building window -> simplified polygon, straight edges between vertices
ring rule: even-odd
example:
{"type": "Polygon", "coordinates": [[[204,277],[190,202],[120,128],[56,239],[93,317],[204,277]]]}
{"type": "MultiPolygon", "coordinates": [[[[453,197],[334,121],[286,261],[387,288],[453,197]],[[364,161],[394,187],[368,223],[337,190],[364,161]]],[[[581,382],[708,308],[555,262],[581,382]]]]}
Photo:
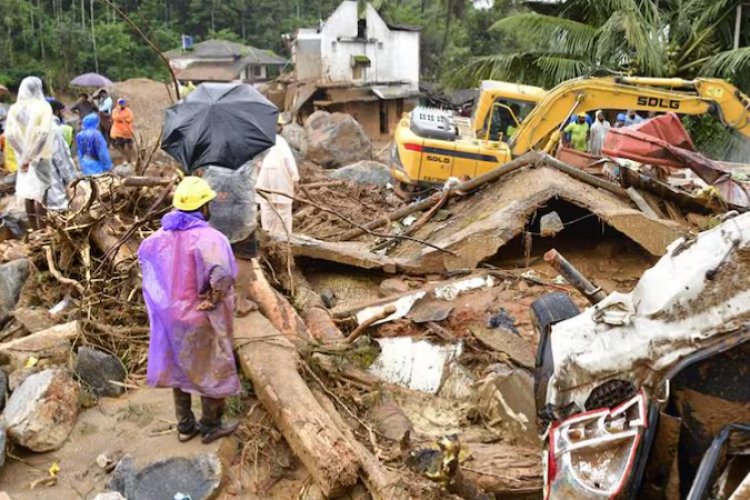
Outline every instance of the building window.
{"type": "Polygon", "coordinates": [[[255,79],[263,77],[263,69],[262,67],[257,65],[253,65],[252,67],[251,65],[251,73],[253,78],[255,79]]]}
{"type": "Polygon", "coordinates": [[[382,42],[378,42],[378,49],[382,50],[384,47],[384,43],[382,42]]]}
{"type": "Polygon", "coordinates": [[[365,55],[355,55],[351,57],[352,76],[353,80],[362,80],[365,75],[365,70],[370,67],[370,59],[365,55]]]}
{"type": "Polygon", "coordinates": [[[358,19],[357,32],[357,38],[360,39],[366,39],[367,37],[366,33],[367,31],[366,19],[358,19]]]}

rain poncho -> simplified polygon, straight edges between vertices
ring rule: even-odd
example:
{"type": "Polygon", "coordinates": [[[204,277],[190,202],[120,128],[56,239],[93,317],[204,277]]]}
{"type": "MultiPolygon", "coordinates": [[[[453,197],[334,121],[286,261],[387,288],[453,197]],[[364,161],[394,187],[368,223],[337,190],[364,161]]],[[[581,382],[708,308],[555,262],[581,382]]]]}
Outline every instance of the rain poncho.
{"type": "Polygon", "coordinates": [[[94,175],[108,172],[112,167],[112,162],[110,157],[107,143],[99,128],[99,116],[95,113],[91,113],[83,118],[82,124],[83,130],[78,134],[77,139],[78,154],[81,170],[84,175],[94,175]]]}
{"type": "Polygon", "coordinates": [[[41,80],[35,77],[27,77],[22,81],[19,89],[17,102],[10,108],[6,124],[6,140],[14,152],[19,171],[16,180],[16,195],[21,198],[34,200],[40,203],[44,202],[44,196],[50,184],[50,160],[52,155],[54,135],[53,130],[53,116],[51,107],[44,97],[41,80]],[[24,171],[22,167],[28,163],[28,170],[24,171]]]}
{"type": "Polygon", "coordinates": [[[130,108],[117,106],[112,112],[112,116],[113,124],[111,129],[110,136],[113,139],[133,139],[133,127],[134,117],[130,108]]]}
{"type": "Polygon", "coordinates": [[[46,203],[47,208],[54,210],[63,210],[68,208],[69,202],[66,190],[67,185],[76,177],[76,170],[71,156],[69,147],[65,139],[63,127],[59,119],[55,118],[56,125],[53,133],[54,137],[53,144],[53,152],[51,160],[51,173],[50,180],[51,184],[47,192],[46,203]]]}
{"type": "MultiPolygon", "coordinates": [[[[291,196],[294,195],[294,183],[299,181],[299,174],[293,154],[287,142],[281,135],[277,135],[275,145],[268,150],[262,162],[256,188],[285,193],[291,196]]],[[[270,202],[276,204],[292,204],[293,200],[287,196],[276,194],[266,194],[265,197],[259,197],[260,205],[270,202]]]]}
{"type": "Polygon", "coordinates": [[[147,307],[151,329],[146,382],[153,387],[170,387],[212,398],[219,399],[238,394],[240,387],[233,352],[233,310],[234,304],[233,281],[238,271],[229,242],[222,234],[210,227],[200,214],[174,211],[162,217],[162,228],[142,242],[138,252],[143,278],[143,292],[147,307]],[[223,299],[212,311],[199,311],[198,307],[202,300],[200,296],[212,289],[227,291],[223,299]]]}
{"type": "Polygon", "coordinates": [[[254,188],[257,175],[257,171],[254,166],[254,159],[235,170],[209,165],[201,176],[217,193],[217,197],[211,201],[209,206],[211,214],[210,225],[226,236],[232,244],[245,240],[256,228],[256,205],[254,188]]]}

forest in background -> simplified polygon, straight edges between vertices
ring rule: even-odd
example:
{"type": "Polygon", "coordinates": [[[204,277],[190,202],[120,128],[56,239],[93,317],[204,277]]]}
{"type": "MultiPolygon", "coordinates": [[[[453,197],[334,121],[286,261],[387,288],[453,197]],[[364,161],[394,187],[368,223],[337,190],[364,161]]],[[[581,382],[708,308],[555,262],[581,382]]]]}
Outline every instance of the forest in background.
{"type": "MultiPolygon", "coordinates": [[[[131,18],[145,34],[164,51],[180,47],[181,34],[192,35],[196,41],[217,38],[241,42],[289,57],[281,36],[302,27],[315,26],[335,9],[340,0],[0,0],[2,22],[0,33],[0,84],[14,88],[25,75],[40,75],[54,88],[62,88],[77,74],[97,70],[115,81],[138,77],[165,80],[168,76],[165,65],[128,23],[123,20],[109,4],[114,4],[131,18]]],[[[488,29],[497,21],[520,8],[523,3],[516,0],[497,0],[489,10],[477,10],[466,0],[382,0],[372,2],[385,18],[392,22],[422,26],[422,74],[424,79],[439,82],[469,58],[496,53],[505,34],[488,29]]]]}

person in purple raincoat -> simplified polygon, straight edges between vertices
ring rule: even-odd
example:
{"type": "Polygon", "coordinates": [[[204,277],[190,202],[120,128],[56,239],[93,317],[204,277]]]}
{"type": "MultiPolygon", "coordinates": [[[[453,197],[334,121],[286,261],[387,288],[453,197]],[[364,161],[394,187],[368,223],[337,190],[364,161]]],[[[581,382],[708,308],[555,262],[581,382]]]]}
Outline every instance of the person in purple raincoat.
{"type": "Polygon", "coordinates": [[[234,280],[237,274],[237,267],[229,241],[223,234],[208,225],[209,203],[217,195],[204,180],[197,177],[186,177],[176,188],[173,200],[175,210],[163,216],[161,229],[143,241],[138,252],[143,278],[143,292],[148,311],[150,326],[150,340],[146,380],[151,387],[173,387],[178,427],[178,439],[184,443],[201,433],[203,443],[209,443],[236,430],[238,423],[222,423],[225,398],[239,394],[240,384],[233,353],[234,280]],[[191,394],[200,395],[202,404],[202,415],[199,424],[191,409],[191,394]]]}

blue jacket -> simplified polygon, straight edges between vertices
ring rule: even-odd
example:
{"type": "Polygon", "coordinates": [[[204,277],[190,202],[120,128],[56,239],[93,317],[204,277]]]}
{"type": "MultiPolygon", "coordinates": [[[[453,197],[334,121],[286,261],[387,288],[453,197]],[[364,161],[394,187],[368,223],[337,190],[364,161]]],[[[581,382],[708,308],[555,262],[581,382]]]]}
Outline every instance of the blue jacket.
{"type": "Polygon", "coordinates": [[[94,175],[108,172],[112,167],[112,162],[109,153],[107,143],[103,135],[99,130],[99,117],[97,113],[92,113],[83,117],[82,126],[82,131],[78,134],[76,139],[77,143],[78,155],[81,170],[84,175],[94,175]]]}

